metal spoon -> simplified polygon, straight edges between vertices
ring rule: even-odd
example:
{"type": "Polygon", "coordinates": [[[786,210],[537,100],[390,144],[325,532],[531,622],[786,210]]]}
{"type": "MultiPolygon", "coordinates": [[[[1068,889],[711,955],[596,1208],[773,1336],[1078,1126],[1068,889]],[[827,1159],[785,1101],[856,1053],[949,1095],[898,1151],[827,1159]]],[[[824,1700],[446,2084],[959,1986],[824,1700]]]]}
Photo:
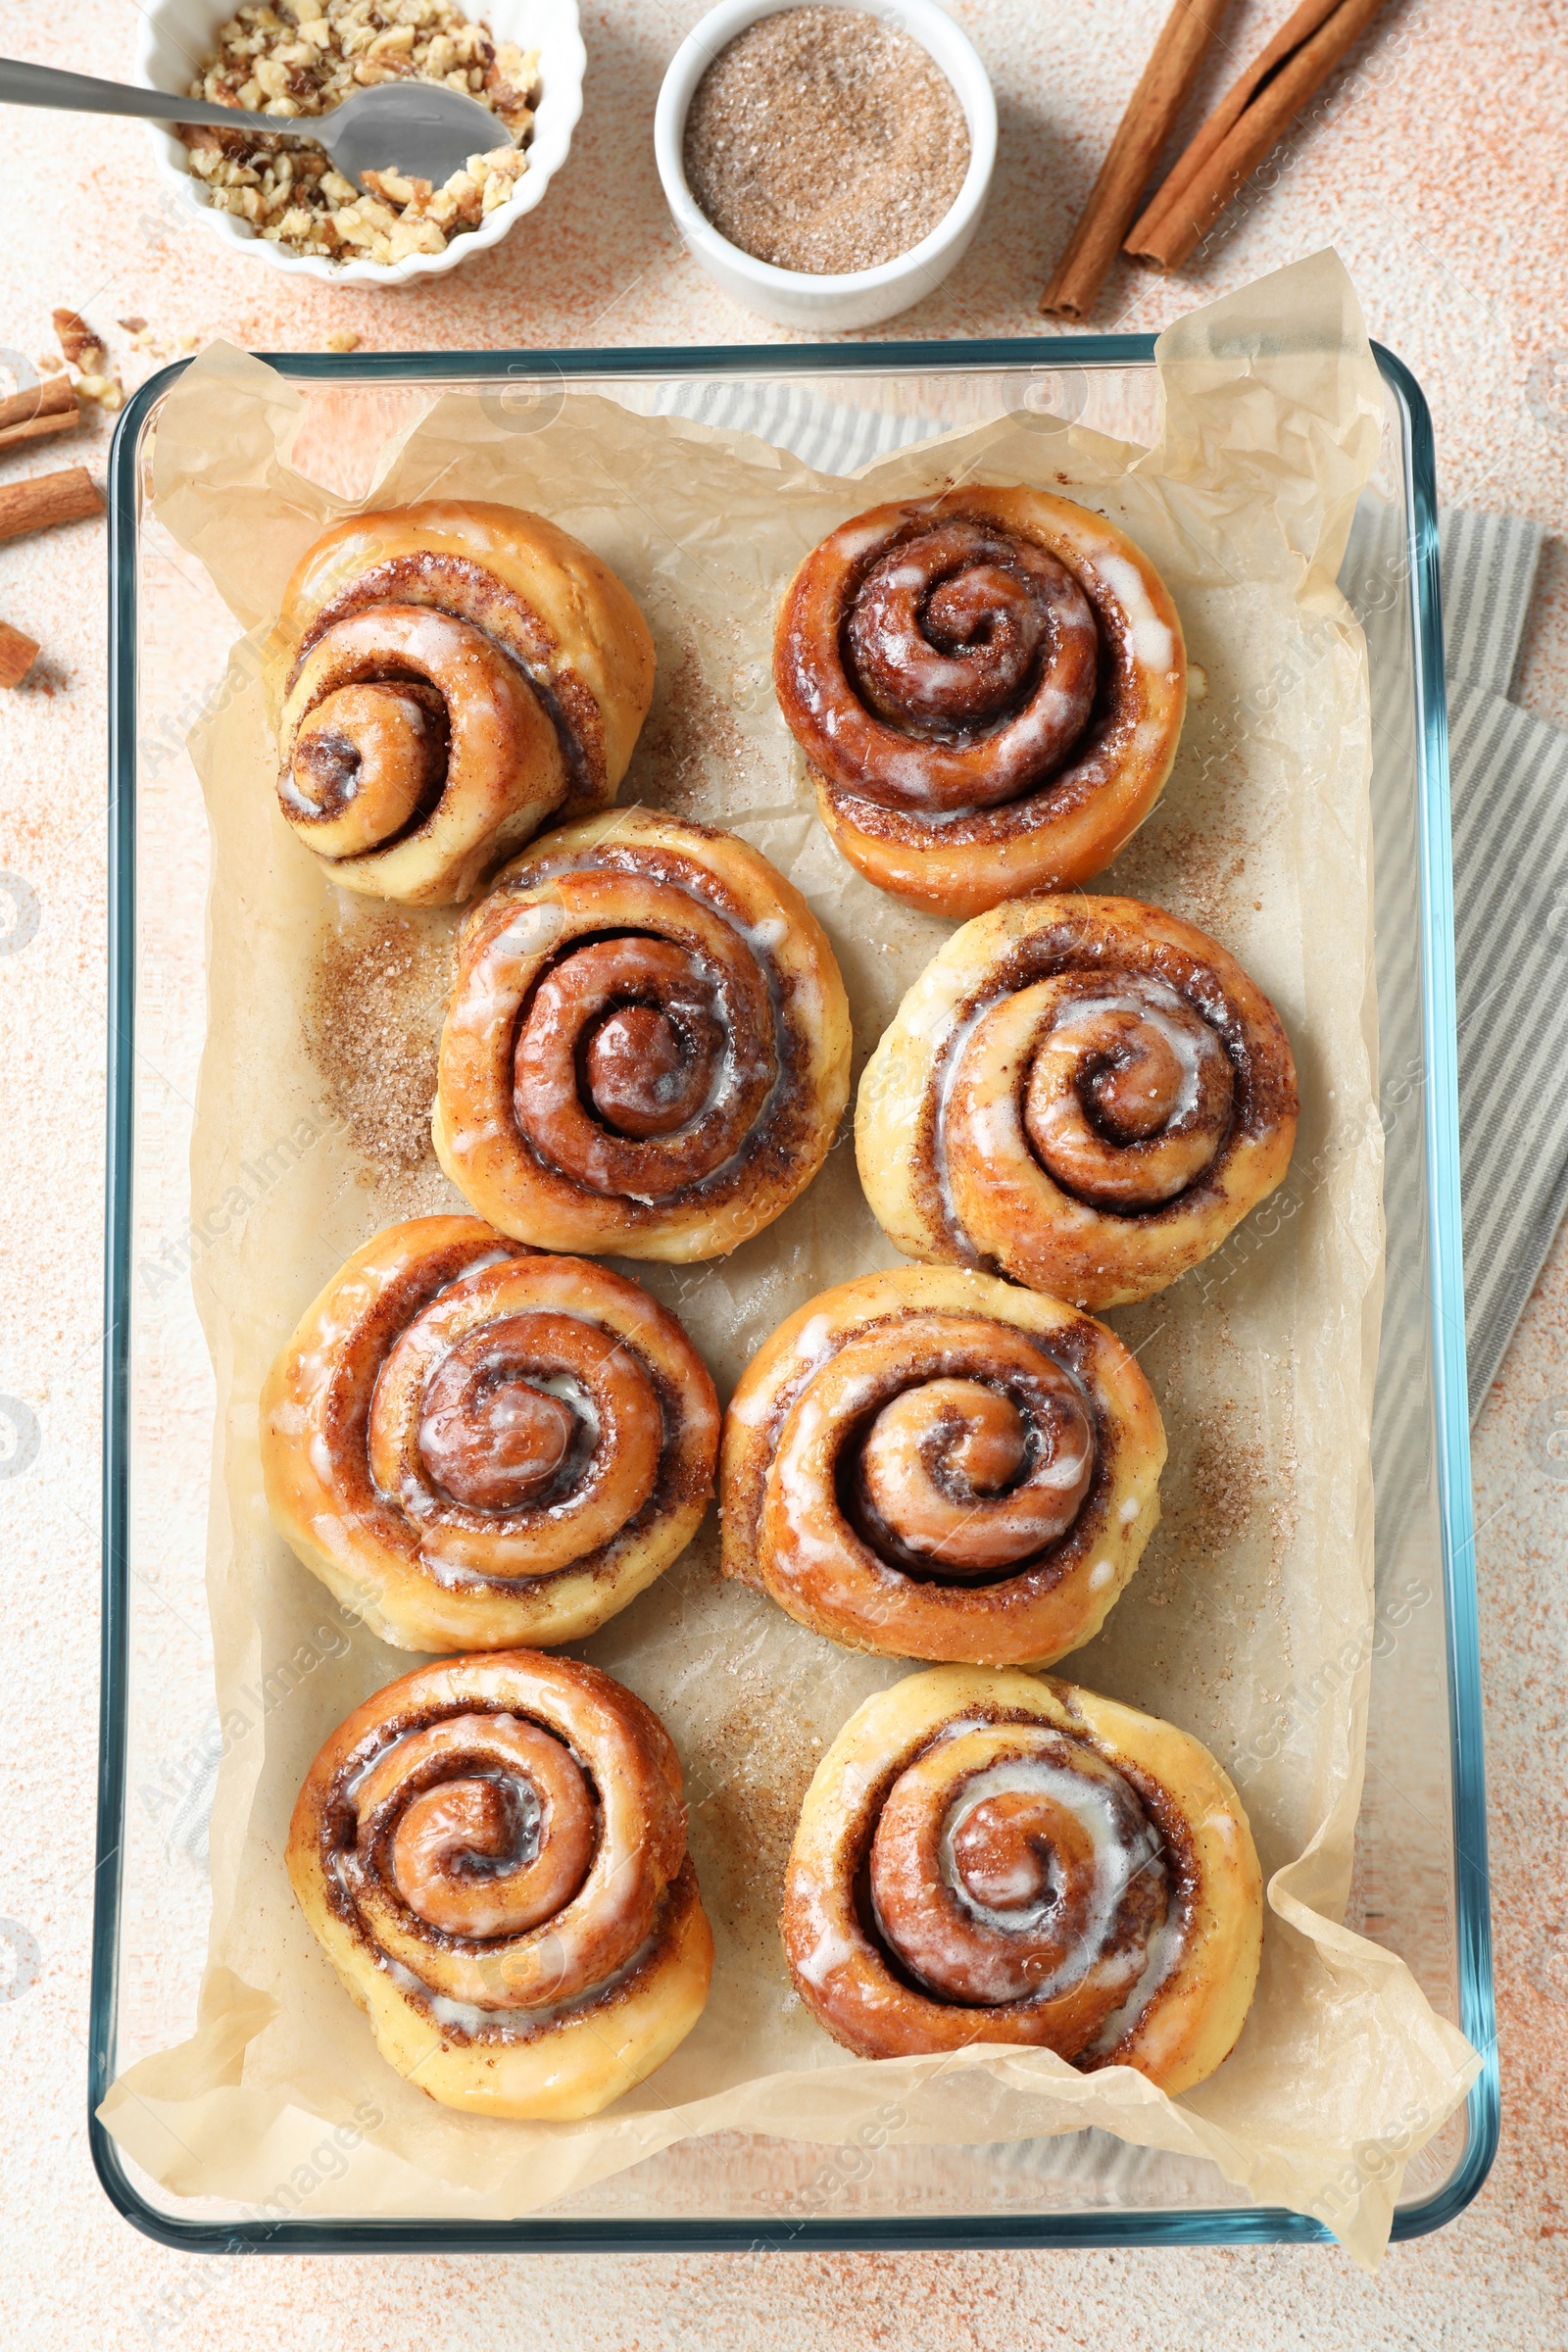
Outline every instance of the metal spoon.
{"type": "Polygon", "coordinates": [[[259,113],[0,58],[0,103],[122,116],[259,132],[306,140],[324,149],[335,169],[358,187],[365,170],[392,170],[441,185],[465,166],[469,155],[491,151],[511,140],[504,122],[476,99],[441,85],[410,78],[371,85],[321,116],[289,118],[259,113]]]}

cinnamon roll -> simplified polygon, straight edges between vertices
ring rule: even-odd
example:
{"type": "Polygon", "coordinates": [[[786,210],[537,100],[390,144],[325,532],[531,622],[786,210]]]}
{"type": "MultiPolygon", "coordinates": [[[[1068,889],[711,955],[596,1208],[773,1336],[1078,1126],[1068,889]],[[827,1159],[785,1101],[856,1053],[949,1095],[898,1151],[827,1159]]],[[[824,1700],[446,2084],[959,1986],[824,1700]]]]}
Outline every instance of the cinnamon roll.
{"type": "Polygon", "coordinates": [[[906,1268],[857,1279],[818,1296],[782,1325],[743,1374],[726,1416],[721,1458],[722,1571],[761,1589],[802,1624],[851,1648],[934,1660],[1047,1663],[1091,1639],[1130,1579],[1158,1517],[1158,1479],[1167,1451],[1159,1412],[1138,1363],[1110,1330],[1060,1302],[968,1271],[906,1268]]]}
{"type": "Polygon", "coordinates": [[[548,836],[512,863],[465,923],[441,1047],[432,1141],[444,1170],[472,1205],[502,1231],[537,1246],[686,1262],[721,1254],[771,1223],[811,1181],[827,1152],[847,1100],[852,1028],[843,985],[828,941],[801,895],[739,837],[633,808],[548,836]]]}
{"type": "Polygon", "coordinates": [[[385,1230],[356,1252],[312,1305],[270,1373],[261,1397],[261,1460],[272,1521],[303,1562],[393,1646],[433,1651],[558,1643],[586,1637],[651,1584],[691,1542],[712,1491],[719,1422],[711,1377],[678,1322],[630,1280],[587,1260],[527,1254],[475,1217],[419,1218],[385,1230]]]}
{"type": "Polygon", "coordinates": [[[542,516],[501,505],[433,501],[343,521],[308,551],[292,577],[263,664],[281,750],[280,808],[291,828],[348,890],[427,906],[459,904],[553,812],[585,813],[612,801],[652,698],[656,657],[647,624],[627,589],[594,553],[542,516]]]}
{"type": "Polygon", "coordinates": [[[1172,2094],[1212,2075],[1238,2040],[1255,1987],[1261,1945],[1262,1881],[1249,1823],[1236,1791],[1212,1756],[1186,1732],[1079,1688],[1018,1672],[945,1666],[913,1676],[864,1702],[826,1752],[807,1795],[787,1871],[782,1925],[786,1955],[801,1997],[832,2037],[862,2057],[883,2058],[1010,2042],[1050,2048],[1084,2072],[1128,2065],[1172,2094]]]}
{"type": "Polygon", "coordinates": [[[866,878],[911,903],[953,916],[971,916],[1014,895],[1079,883],[1103,868],[1152,809],[1173,763],[1186,707],[1186,660],[1181,622],[1163,581],[1134,543],[1102,516],[1044,491],[970,485],[931,499],[880,506],[846,521],[808,556],[784,598],[775,632],[774,678],[780,709],[808,761],[823,821],[842,852],[866,878]]]}
{"type": "Polygon", "coordinates": [[[446,1660],[405,1675],[352,1713],[317,1754],[295,1806],[287,1848],[288,1875],[305,1915],[349,1993],[369,2018],[379,2051],[396,2070],[444,2105],[509,2119],[571,2119],[593,2115],[654,2072],[693,2028],[706,2002],[713,1941],[687,1850],[680,1761],[659,1718],[633,1693],[591,1665],[521,1651],[446,1660]]]}
{"type": "Polygon", "coordinates": [[[1017,1281],[1094,1308],[1138,1299],[1159,1291],[1217,1250],[1245,1215],[1283,1181],[1294,1145],[1298,1103],[1293,1051],[1272,1004],[1235,959],[1201,931],[1157,907],[1123,898],[1046,898],[1010,903],[959,928],[909,991],[864,1070],[857,1107],[857,1150],[864,1195],[887,1236],[910,1256],[1001,1269],[1017,1281]]]}

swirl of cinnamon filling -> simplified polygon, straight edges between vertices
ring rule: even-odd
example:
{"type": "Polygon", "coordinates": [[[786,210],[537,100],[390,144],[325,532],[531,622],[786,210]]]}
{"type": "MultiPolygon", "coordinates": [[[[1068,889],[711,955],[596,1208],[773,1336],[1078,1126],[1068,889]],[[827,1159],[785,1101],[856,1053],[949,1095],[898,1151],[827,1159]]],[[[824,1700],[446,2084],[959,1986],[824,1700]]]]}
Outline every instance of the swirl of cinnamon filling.
{"type": "Polygon", "coordinates": [[[859,765],[867,796],[890,807],[951,810],[1008,802],[1059,767],[1087,725],[1095,698],[1099,643],[1092,607],[1072,574],[1047,548],[960,516],[898,541],[861,577],[848,615],[848,678],[859,691],[833,731],[833,750],[844,766],[859,765]],[[885,728],[914,739],[923,747],[917,760],[878,758],[885,728]],[[983,762],[973,752],[984,741],[983,762]]]}
{"type": "Polygon", "coordinates": [[[628,1280],[587,1260],[526,1255],[475,1218],[417,1219],[384,1232],[357,1252],[308,1312],[270,1374],[262,1398],[263,1468],[273,1521],[303,1560],[390,1642],[409,1648],[481,1647],[580,1639],[624,1605],[677,1556],[695,1532],[711,1492],[719,1422],[711,1378],[678,1323],[628,1280]]]}
{"type": "Polygon", "coordinates": [[[655,653],[644,618],[624,586],[591,552],[542,517],[507,507],[430,502],[339,524],[309,551],[294,574],[263,663],[283,758],[278,797],[286,821],[347,889],[417,905],[454,905],[472,895],[486,871],[529,837],[552,811],[601,808],[613,797],[652,697],[655,653]]]}
{"type": "Polygon", "coordinates": [[[726,1414],[721,1458],[723,1573],[759,1586],[799,1621],[851,1647],[931,1659],[1045,1663],[1091,1639],[1127,1583],[1158,1516],[1157,1484],[1166,1449],[1156,1405],[1135,1361],[1108,1330],[1071,1308],[980,1275],[909,1268],[856,1280],[819,1296],[787,1321],[747,1368],[726,1414]]]}
{"type": "Polygon", "coordinates": [[[1169,1915],[1170,1885],[1160,1841],[1130,1784],[1091,1748],[1044,1726],[1000,1725],[959,1733],[923,1752],[894,1783],[876,1825],[868,1865],[874,1919],[886,1942],[913,1977],[941,2000],[988,2009],[1032,1997],[1033,2031],[1054,2033],[1054,2046],[1083,2047],[1126,2000],[1149,1966],[1153,1938],[1169,1915]]]}
{"type": "Polygon", "coordinates": [[[823,820],[848,859],[877,885],[947,915],[970,915],[1016,894],[1081,882],[1105,865],[1152,808],[1173,761],[1185,710],[1186,669],[1181,626],[1164,585],[1138,548],[1110,523],[1068,501],[1033,490],[966,487],[934,499],[873,509],[840,526],[803,564],[779,610],[773,669],[780,707],[809,764],[823,820]]]}
{"type": "Polygon", "coordinates": [[[594,1667],[520,1651],[425,1667],[384,1689],[347,1719],[317,1756],[295,1808],[287,1858],[295,1893],[339,1974],[370,2017],[383,2056],[446,2104],[515,2117],[591,2115],[661,2064],[702,2011],[712,1949],[686,1845],[679,1761],[659,1718],[629,1691],[594,1667]]]}
{"type": "Polygon", "coordinates": [[[958,930],[911,989],[865,1069],[857,1109],[857,1148],[865,1197],[890,1239],[912,1256],[998,1267],[1018,1281],[1095,1308],[1139,1298],[1162,1289],[1218,1249],[1241,1219],[1281,1182],[1289,1163],[1298,1115],[1294,1055],[1274,1007],[1234,958],[1198,929],[1151,905],[1109,898],[1040,899],[1000,907],[958,930]]]}
{"type": "Polygon", "coordinates": [[[1235,2044],[1255,1985],[1261,1936],[1261,1876],[1241,1800],[1206,1749],[1173,1727],[1068,1685],[1010,1671],[946,1667],[913,1676],[863,1703],[824,1756],[805,1802],[786,1877],[782,1934],[793,1977],[805,2002],[834,2038],[863,2057],[891,2057],[1004,2042],[1047,2047],[1085,2071],[1125,2063],[1175,2092],[1210,2074],[1235,2044]]]}
{"type": "Polygon", "coordinates": [[[465,924],[442,1044],[432,1140],[444,1169],[476,1209],[504,1231],[545,1249],[599,1250],[682,1261],[719,1254],[771,1222],[811,1180],[825,1155],[847,1098],[851,1028],[843,986],[828,942],[801,897],[745,842],[693,824],[633,808],[548,837],[512,864],[465,924]]]}

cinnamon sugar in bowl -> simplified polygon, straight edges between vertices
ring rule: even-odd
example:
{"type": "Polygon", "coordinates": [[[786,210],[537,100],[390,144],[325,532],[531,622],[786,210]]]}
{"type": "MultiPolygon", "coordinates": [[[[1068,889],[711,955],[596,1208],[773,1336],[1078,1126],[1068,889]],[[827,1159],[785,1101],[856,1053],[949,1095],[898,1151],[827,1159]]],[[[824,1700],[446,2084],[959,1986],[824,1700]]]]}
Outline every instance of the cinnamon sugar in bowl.
{"type": "Polygon", "coordinates": [[[986,73],[969,41],[934,0],[722,0],[683,43],[664,77],[656,118],[656,155],[670,212],[696,261],[726,292],[778,324],[832,330],[874,324],[912,305],[939,284],[968,248],[988,192],[996,146],[996,104],[986,73]]]}

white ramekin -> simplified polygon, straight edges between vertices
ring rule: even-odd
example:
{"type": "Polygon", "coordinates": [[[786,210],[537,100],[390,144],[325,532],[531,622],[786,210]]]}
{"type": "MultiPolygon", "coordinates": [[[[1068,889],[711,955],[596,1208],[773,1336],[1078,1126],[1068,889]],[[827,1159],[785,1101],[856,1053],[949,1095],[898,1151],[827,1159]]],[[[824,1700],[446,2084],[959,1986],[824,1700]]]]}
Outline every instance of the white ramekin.
{"type": "Polygon", "coordinates": [[[970,244],[989,191],[998,140],[995,96],[986,71],[969,39],[934,0],[824,0],[887,20],[923,46],[951,82],[965,112],[971,150],[969,168],[956,200],[933,232],[906,253],[873,269],[834,275],[792,271],[759,261],[725,239],[703,215],[688,186],[683,164],[685,117],[706,68],[730,40],[754,23],[807,0],[720,0],[684,40],[663,77],[656,112],[655,142],[658,168],[672,218],[691,253],[710,277],[736,300],[779,325],[835,332],[878,323],[921,300],[946,277],[970,244]]]}
{"type": "MultiPolygon", "coordinates": [[[[577,0],[466,0],[465,13],[486,23],[497,38],[539,50],[540,93],[527,166],[512,198],[484,219],[479,227],[452,239],[441,254],[415,254],[388,266],[362,260],[342,264],[297,254],[259,236],[249,222],[208,204],[188,168],[187,152],[172,125],[147,124],[178,218],[194,217],[237,252],[255,256],[285,273],[315,277],[336,285],[384,287],[441,273],[498,243],[518,220],[542,202],[552,176],[564,161],[581,112],[585,54],[578,24],[577,0]]],[[[220,0],[147,0],[141,10],[135,64],[136,77],[148,86],[182,94],[217,45],[218,32],[233,11],[220,0]]]]}

